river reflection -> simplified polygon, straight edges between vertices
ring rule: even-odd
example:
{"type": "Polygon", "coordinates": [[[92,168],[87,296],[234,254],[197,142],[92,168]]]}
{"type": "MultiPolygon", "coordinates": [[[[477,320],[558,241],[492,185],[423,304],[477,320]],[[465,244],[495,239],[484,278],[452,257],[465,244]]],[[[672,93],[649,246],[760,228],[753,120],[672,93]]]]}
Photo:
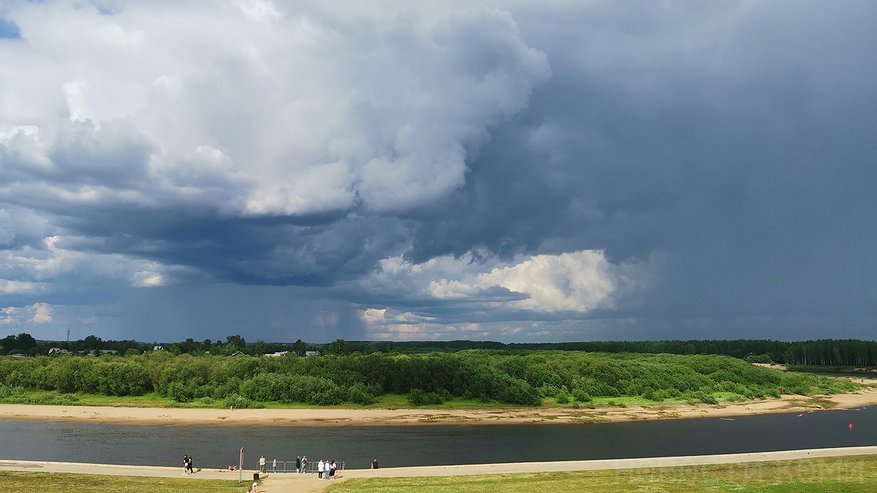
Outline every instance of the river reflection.
{"type": "Polygon", "coordinates": [[[382,466],[402,466],[618,458],[733,453],[812,448],[877,445],[877,406],[860,410],[753,416],[727,420],[714,418],[601,424],[367,426],[270,426],[202,425],[194,426],[106,424],[85,422],[0,421],[0,459],[14,459],[150,465],[180,465],[184,454],[194,455],[195,467],[216,468],[237,463],[240,446],[245,448],[245,466],[252,468],[260,454],[269,459],[288,460],[304,453],[314,460],[321,458],[344,459],[351,468],[366,468],[373,458],[378,458],[382,466]]]}

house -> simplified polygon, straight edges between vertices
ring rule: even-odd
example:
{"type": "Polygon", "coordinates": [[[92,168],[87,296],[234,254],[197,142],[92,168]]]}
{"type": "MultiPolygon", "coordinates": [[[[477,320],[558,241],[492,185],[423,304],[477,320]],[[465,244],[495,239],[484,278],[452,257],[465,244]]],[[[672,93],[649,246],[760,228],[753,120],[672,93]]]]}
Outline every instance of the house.
{"type": "Polygon", "coordinates": [[[159,345],[155,345],[153,348],[153,351],[160,351],[164,350],[164,347],[159,345]]]}
{"type": "Polygon", "coordinates": [[[313,350],[309,350],[304,352],[306,357],[315,356],[319,356],[321,352],[313,350]]]}
{"type": "Polygon", "coordinates": [[[264,356],[267,357],[280,357],[289,354],[289,351],[277,351],[277,352],[265,354],[264,356]]]}
{"type": "Polygon", "coordinates": [[[54,347],[49,348],[47,355],[67,355],[72,353],[66,349],[54,347]]]}

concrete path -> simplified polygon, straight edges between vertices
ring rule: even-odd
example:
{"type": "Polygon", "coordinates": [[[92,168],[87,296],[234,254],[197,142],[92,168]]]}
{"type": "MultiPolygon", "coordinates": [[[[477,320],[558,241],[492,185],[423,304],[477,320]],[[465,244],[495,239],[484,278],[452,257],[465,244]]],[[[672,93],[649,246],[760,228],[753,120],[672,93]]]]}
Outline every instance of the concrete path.
{"type": "Polygon", "coordinates": [[[345,475],[347,479],[370,477],[448,476],[523,473],[629,469],[680,466],[722,464],[773,461],[812,458],[865,455],[877,455],[877,445],[866,447],[851,447],[752,453],[646,458],[572,461],[539,462],[438,466],[422,467],[390,468],[374,470],[348,470],[345,475]]]}
{"type": "Polygon", "coordinates": [[[436,466],[388,468],[374,470],[358,469],[344,471],[342,477],[329,481],[320,481],[313,475],[297,475],[275,474],[265,479],[260,490],[269,493],[296,492],[318,493],[334,483],[357,478],[478,475],[499,474],[628,469],[761,462],[812,458],[869,455],[877,455],[877,446],[870,446],[753,453],[651,458],[513,463],[436,466]]]}
{"type": "MultiPolygon", "coordinates": [[[[868,446],[754,453],[627,459],[487,464],[389,468],[373,470],[366,469],[339,471],[342,476],[335,480],[318,480],[315,474],[300,475],[287,473],[279,473],[264,475],[259,492],[267,493],[296,492],[319,493],[332,484],[355,478],[476,475],[626,469],[761,462],[812,458],[869,455],[877,455],[877,446],[868,446]]],[[[204,470],[192,475],[186,475],[177,467],[84,464],[51,462],[0,460],[0,470],[141,476],[156,477],[179,477],[197,479],[215,479],[238,480],[238,472],[204,470]]],[[[252,479],[254,470],[245,470],[240,474],[243,479],[252,479]]]]}

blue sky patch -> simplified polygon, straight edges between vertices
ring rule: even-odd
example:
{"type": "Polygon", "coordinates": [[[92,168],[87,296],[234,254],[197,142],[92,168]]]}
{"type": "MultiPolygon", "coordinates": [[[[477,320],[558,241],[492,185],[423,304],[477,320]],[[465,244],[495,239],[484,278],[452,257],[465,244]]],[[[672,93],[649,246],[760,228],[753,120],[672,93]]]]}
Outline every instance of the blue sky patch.
{"type": "Polygon", "coordinates": [[[20,38],[20,32],[17,26],[12,22],[0,17],[0,38],[10,38],[15,39],[20,38]]]}

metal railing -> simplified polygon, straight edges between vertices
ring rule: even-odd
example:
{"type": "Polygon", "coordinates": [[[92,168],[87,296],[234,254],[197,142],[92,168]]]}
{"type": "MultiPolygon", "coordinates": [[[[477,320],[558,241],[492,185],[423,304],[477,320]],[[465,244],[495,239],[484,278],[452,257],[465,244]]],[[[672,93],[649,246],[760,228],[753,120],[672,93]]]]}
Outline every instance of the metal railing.
{"type": "MultiPolygon", "coordinates": [[[[272,460],[270,461],[266,461],[266,472],[277,473],[291,473],[314,474],[318,472],[318,462],[308,462],[304,464],[303,471],[298,471],[296,468],[296,461],[278,460],[272,460]]],[[[336,468],[336,476],[344,472],[345,466],[344,461],[335,460],[336,468]]]]}

